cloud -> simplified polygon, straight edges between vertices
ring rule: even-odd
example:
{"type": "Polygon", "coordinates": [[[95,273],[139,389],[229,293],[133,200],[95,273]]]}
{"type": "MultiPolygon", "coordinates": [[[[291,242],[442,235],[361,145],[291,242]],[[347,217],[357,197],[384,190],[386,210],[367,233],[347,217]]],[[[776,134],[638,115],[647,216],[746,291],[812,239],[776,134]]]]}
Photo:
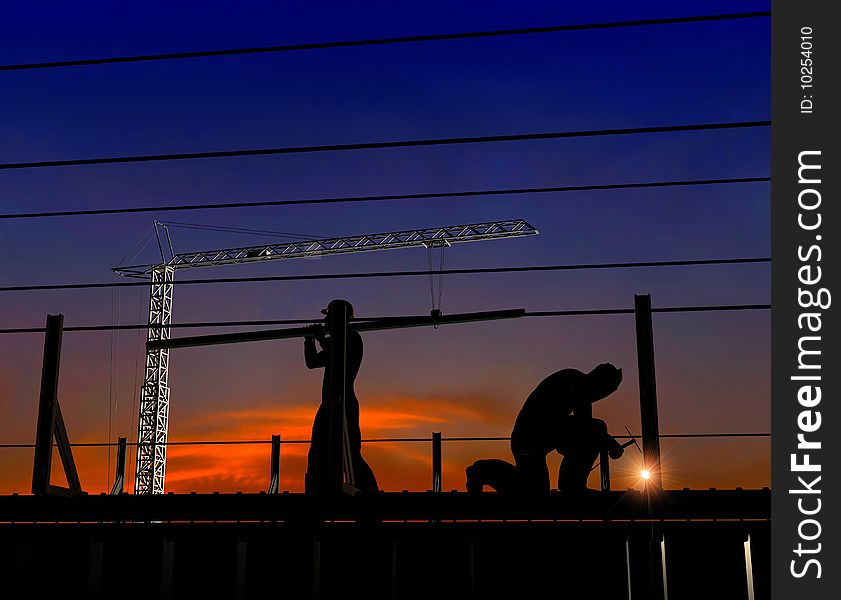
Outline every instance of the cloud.
{"type": "MultiPolygon", "coordinates": [[[[166,489],[176,493],[199,492],[259,492],[269,487],[270,435],[280,433],[284,442],[281,451],[281,489],[302,492],[311,425],[317,406],[313,403],[284,404],[268,396],[243,401],[244,408],[180,415],[171,422],[170,440],[255,440],[267,443],[236,445],[172,445],[168,451],[166,489]]],[[[485,394],[433,394],[422,396],[371,392],[361,399],[361,428],[365,439],[398,437],[430,439],[432,431],[442,431],[445,437],[465,436],[507,436],[519,407],[485,394]]],[[[767,443],[753,441],[706,443],[670,442],[662,449],[669,468],[667,485],[671,487],[761,487],[770,481],[767,443]]],[[[371,442],[363,444],[363,455],[375,471],[380,488],[390,491],[431,489],[431,442],[371,442]]],[[[512,460],[507,442],[472,442],[452,441],[443,443],[444,489],[464,489],[464,469],[476,459],[493,457],[512,460]]],[[[84,489],[94,493],[106,491],[113,478],[113,455],[109,470],[106,449],[75,447],[73,452],[84,489]]],[[[5,450],[0,463],[0,493],[30,492],[32,449],[5,450]]],[[[632,463],[633,451],[611,469],[617,489],[636,485],[638,471],[632,463]]],[[[53,463],[54,483],[62,484],[61,464],[56,456],[53,463]]],[[[554,479],[559,457],[553,454],[550,458],[554,479]]],[[[133,460],[129,458],[129,477],[133,477],[133,460]]]]}
{"type": "MultiPolygon", "coordinates": [[[[431,437],[431,431],[450,430],[452,435],[463,434],[465,422],[472,425],[469,429],[492,427],[494,435],[505,435],[513,417],[492,398],[475,396],[444,396],[414,397],[390,394],[376,394],[362,402],[360,424],[364,438],[415,437],[431,437]]],[[[197,491],[259,491],[268,486],[269,445],[236,445],[172,446],[168,452],[167,489],[176,492],[197,491]]],[[[246,440],[269,440],[272,434],[280,433],[284,441],[300,441],[309,439],[316,406],[303,404],[281,406],[267,403],[259,406],[197,415],[174,424],[175,430],[169,439],[246,440]]],[[[429,489],[431,476],[431,447],[418,442],[392,443],[365,443],[363,453],[372,465],[382,489],[429,489]]],[[[302,491],[308,445],[291,443],[282,445],[281,477],[282,488],[302,491]]],[[[464,466],[453,466],[454,471],[463,470],[464,466]]]]}

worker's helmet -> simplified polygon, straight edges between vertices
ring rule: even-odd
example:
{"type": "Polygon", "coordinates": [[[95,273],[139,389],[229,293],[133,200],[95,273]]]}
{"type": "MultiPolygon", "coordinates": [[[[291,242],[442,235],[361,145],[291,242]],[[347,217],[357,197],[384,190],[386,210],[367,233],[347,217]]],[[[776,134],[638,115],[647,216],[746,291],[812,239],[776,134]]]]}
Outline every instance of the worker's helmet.
{"type": "Polygon", "coordinates": [[[348,319],[352,319],[354,316],[353,306],[347,300],[339,299],[335,299],[330,302],[327,307],[321,311],[322,314],[327,315],[335,314],[336,311],[345,308],[347,311],[347,315],[348,319]]]}

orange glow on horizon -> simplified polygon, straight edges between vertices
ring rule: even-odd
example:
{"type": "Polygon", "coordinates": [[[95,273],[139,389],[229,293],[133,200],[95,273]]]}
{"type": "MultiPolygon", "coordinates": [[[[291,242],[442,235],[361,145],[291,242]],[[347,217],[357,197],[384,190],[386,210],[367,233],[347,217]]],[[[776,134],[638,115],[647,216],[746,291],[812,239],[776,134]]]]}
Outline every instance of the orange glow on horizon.
{"type": "MultiPolygon", "coordinates": [[[[168,453],[166,489],[175,493],[198,492],[258,492],[267,488],[269,476],[269,440],[272,434],[281,433],[284,443],[281,450],[281,490],[302,491],[311,426],[317,406],[312,404],[283,405],[266,398],[261,404],[240,409],[188,414],[173,422],[169,440],[259,440],[267,443],[240,445],[170,446],[168,453]]],[[[364,443],[363,454],[376,473],[380,488],[388,491],[411,490],[431,489],[431,431],[443,431],[445,436],[507,436],[516,414],[516,407],[507,407],[486,397],[477,396],[411,397],[394,394],[380,394],[362,400],[360,423],[364,439],[402,437],[430,439],[429,443],[364,443]]],[[[686,443],[670,442],[663,449],[663,484],[668,487],[760,487],[767,484],[768,459],[759,455],[720,475],[711,465],[724,464],[728,446],[693,446],[693,454],[686,454],[686,443]],[[695,457],[695,448],[705,451],[695,457]]],[[[449,442],[444,445],[443,465],[445,489],[464,489],[464,469],[479,458],[497,458],[513,461],[507,441],[495,442],[449,442]]],[[[84,490],[94,493],[107,490],[114,477],[107,467],[107,449],[73,448],[84,490]]],[[[30,486],[32,449],[7,452],[3,457],[0,493],[28,493],[30,486]]],[[[640,456],[628,453],[611,468],[615,488],[639,487],[645,478],[640,456]]],[[[553,453],[548,458],[553,485],[561,457],[553,453]]],[[[133,452],[130,448],[128,460],[128,491],[133,489],[133,452]]],[[[52,467],[57,484],[62,477],[57,456],[52,467]]],[[[591,479],[590,487],[598,487],[597,479],[591,479]]]]}

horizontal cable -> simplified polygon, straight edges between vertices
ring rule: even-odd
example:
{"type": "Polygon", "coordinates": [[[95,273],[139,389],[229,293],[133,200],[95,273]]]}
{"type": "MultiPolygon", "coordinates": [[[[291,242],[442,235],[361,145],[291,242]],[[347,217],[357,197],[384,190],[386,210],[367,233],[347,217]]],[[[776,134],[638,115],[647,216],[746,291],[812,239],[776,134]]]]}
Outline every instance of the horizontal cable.
{"type": "MultiPolygon", "coordinates": [[[[614,263],[595,263],[564,265],[546,265],[510,267],[474,268],[434,270],[416,270],[373,272],[339,273],[302,275],[195,279],[174,281],[173,285],[189,285],[320,280],[343,279],[357,279],[426,276],[432,274],[455,275],[578,270],[661,267],[667,267],[762,263],[770,262],[770,257],[748,257],[742,258],[662,261],[614,263]]],[[[10,286],[0,287],[0,292],[42,291],[57,290],[135,287],[147,287],[151,284],[146,280],[140,281],[122,281],[67,284],[53,284],[10,286]]]]}
{"type": "MultiPolygon", "coordinates": [[[[743,304],[735,305],[681,306],[652,308],[652,313],[701,312],[760,310],[771,310],[771,304],[743,304]]],[[[195,327],[242,327],[246,326],[318,323],[322,320],[271,320],[214,322],[174,324],[168,326],[172,328],[195,327]]],[[[636,311],[632,308],[623,308],[619,309],[562,310],[554,311],[530,311],[525,313],[523,317],[548,317],[594,315],[609,315],[632,314],[636,311]]],[[[164,327],[160,325],[146,324],[124,325],[69,326],[63,328],[63,332],[76,332],[107,331],[131,329],[151,329],[164,327]]],[[[41,333],[47,331],[42,327],[16,328],[0,329],[0,334],[41,333]]],[[[355,321],[374,321],[394,317],[369,317],[353,319],[355,321]]]]}
{"type": "Polygon", "coordinates": [[[284,147],[274,148],[207,151],[145,155],[22,162],[18,163],[0,163],[0,170],[4,170],[147,162],[293,154],[421,147],[518,141],[529,141],[574,138],[696,131],[720,130],[746,128],[767,127],[772,124],[769,120],[749,121],[607,129],[496,135],[423,139],[284,147]]]}
{"type": "MultiPolygon", "coordinates": [[[[723,433],[697,433],[675,434],[661,434],[659,438],[727,438],[750,437],[770,437],[772,433],[758,432],[727,432],[723,433]]],[[[254,445],[271,444],[272,440],[198,440],[194,441],[169,441],[165,443],[159,443],[156,445],[183,446],[216,445],[254,445]]],[[[432,437],[409,437],[405,438],[378,438],[362,439],[362,443],[432,442],[432,437]]],[[[509,441],[511,436],[493,436],[491,437],[442,437],[442,441],[509,441]]],[[[83,442],[79,443],[71,443],[71,447],[106,447],[119,446],[118,442],[83,442]]],[[[0,448],[34,448],[35,444],[0,444],[0,448]]],[[[303,439],[295,440],[286,440],[281,439],[280,444],[309,444],[310,440],[303,439]]],[[[642,439],[642,435],[618,435],[615,439],[642,439]]],[[[151,443],[127,442],[126,446],[134,446],[151,445],[151,443]]]]}
{"type": "Polygon", "coordinates": [[[227,56],[301,51],[308,50],[387,45],[521,35],[657,25],[664,25],[770,17],[770,11],[737,13],[611,22],[586,23],[524,28],[391,37],[305,43],[255,47],[109,57],[0,65],[0,71],[13,71],[111,64],[227,56]]]}
{"type": "Polygon", "coordinates": [[[770,177],[743,177],[733,178],[645,182],[606,184],[477,190],[425,193],[376,195],[304,199],[196,204],[95,209],[51,211],[0,214],[0,219],[16,219],[81,216],[177,211],[203,210],[321,204],[352,203],[454,198],[486,196],[517,195],[627,189],[712,185],[765,182],[771,181],[770,177]]]}
{"type": "MultiPolygon", "coordinates": [[[[742,305],[719,305],[697,306],[681,306],[653,308],[650,310],[654,313],[701,312],[735,311],[750,310],[771,310],[771,304],[744,304],[742,305]]],[[[607,309],[585,310],[541,311],[536,311],[528,312],[523,316],[530,317],[545,317],[568,316],[592,315],[632,314],[636,311],[632,308],[625,309],[607,309]]]]}

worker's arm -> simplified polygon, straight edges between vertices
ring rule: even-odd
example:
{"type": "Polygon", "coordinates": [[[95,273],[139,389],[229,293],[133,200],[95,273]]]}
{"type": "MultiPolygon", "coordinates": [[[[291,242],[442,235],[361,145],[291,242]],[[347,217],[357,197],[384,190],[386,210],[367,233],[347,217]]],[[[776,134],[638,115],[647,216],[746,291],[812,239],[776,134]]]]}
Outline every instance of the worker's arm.
{"type": "Polygon", "coordinates": [[[317,332],[315,329],[313,336],[308,335],[304,337],[304,351],[305,363],[308,369],[322,368],[326,366],[328,358],[329,341],[320,336],[319,342],[323,349],[319,352],[316,347],[316,336],[317,332]]]}

